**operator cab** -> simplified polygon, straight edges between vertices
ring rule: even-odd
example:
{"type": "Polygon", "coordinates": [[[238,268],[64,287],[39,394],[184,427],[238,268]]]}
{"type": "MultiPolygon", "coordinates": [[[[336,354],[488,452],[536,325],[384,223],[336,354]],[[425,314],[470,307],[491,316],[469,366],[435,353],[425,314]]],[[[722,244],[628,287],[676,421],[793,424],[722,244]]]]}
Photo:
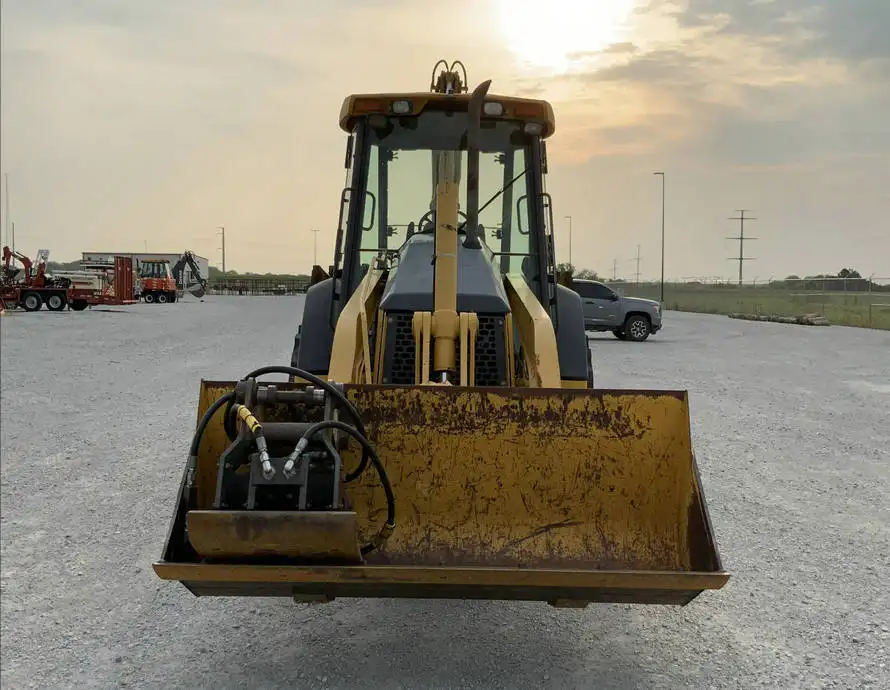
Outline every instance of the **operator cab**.
{"type": "Polygon", "coordinates": [[[172,277],[169,261],[164,260],[140,260],[139,277],[145,279],[168,279],[172,277]]]}
{"type": "MultiPolygon", "coordinates": [[[[544,309],[525,325],[546,314],[554,327],[563,385],[588,385],[591,370],[583,327],[583,313],[578,296],[557,283],[551,199],[545,187],[547,160],[545,140],[555,131],[553,110],[547,101],[494,95],[478,89],[475,101],[452,68],[440,74],[431,92],[353,95],[346,98],[340,113],[340,128],[347,132],[346,183],[342,192],[332,275],[309,289],[302,323],[326,322],[310,343],[297,335],[291,363],[314,373],[328,373],[336,324],[361,284],[375,311],[367,316],[369,348],[366,371],[376,362],[375,383],[401,385],[426,379],[418,354],[430,339],[448,337],[427,334],[415,317],[434,312],[473,315],[473,357],[466,356],[476,386],[508,386],[525,379],[525,362],[513,309],[519,299],[521,312],[544,309]],[[437,208],[449,215],[454,226],[437,224],[437,208]]],[[[452,360],[443,344],[438,364],[431,361],[429,371],[440,381],[456,381],[461,374],[459,351],[452,360]]]]}
{"type": "MultiPolygon", "coordinates": [[[[430,269],[436,223],[435,200],[438,162],[445,153],[456,157],[459,186],[458,236],[459,240],[458,309],[463,296],[477,293],[465,279],[467,264],[483,259],[493,268],[492,279],[498,282],[503,274],[521,274],[555,321],[555,265],[552,248],[553,223],[550,198],[545,189],[546,151],[544,139],[553,131],[553,112],[546,101],[488,96],[483,107],[479,150],[477,234],[483,249],[478,259],[465,245],[470,214],[468,195],[468,94],[416,93],[348,97],[341,112],[341,127],[350,134],[347,146],[347,181],[342,198],[335,267],[339,307],[346,303],[371,265],[382,264],[391,270],[390,285],[397,285],[408,262],[415,270],[421,254],[430,269]]],[[[423,276],[413,275],[411,282],[417,282],[417,294],[432,295],[432,270],[425,270],[423,276]]]]}

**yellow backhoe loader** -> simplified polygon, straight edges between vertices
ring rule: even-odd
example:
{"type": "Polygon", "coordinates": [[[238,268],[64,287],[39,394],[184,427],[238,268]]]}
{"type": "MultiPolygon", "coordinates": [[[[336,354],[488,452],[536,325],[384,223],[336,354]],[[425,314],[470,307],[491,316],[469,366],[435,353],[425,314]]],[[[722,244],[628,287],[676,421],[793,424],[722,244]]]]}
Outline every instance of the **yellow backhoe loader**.
{"type": "Polygon", "coordinates": [[[529,600],[570,607],[597,601],[684,605],[706,589],[720,589],[726,582],[694,458],[686,391],[596,390],[579,295],[557,281],[551,200],[545,189],[546,139],[554,133],[554,113],[547,101],[491,95],[486,81],[470,94],[463,64],[438,62],[428,92],[351,95],[343,103],[339,124],[347,134],[347,182],[342,194],[334,260],[330,271],[314,270],[289,366],[273,365],[250,372],[238,381],[202,381],[197,423],[162,556],[153,566],[159,578],[178,581],[197,596],[285,596],[319,602],[345,597],[529,600]]]}

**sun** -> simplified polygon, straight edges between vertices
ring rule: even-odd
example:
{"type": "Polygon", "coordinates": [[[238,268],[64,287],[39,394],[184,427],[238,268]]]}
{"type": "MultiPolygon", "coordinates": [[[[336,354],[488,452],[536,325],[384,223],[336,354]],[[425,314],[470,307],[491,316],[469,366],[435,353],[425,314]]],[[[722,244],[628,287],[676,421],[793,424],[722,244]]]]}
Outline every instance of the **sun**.
{"type": "Polygon", "coordinates": [[[500,31],[505,38],[509,48],[520,60],[536,67],[564,71],[572,63],[571,56],[583,53],[592,53],[603,50],[611,44],[625,40],[624,24],[635,4],[634,0],[537,0],[497,0],[497,11],[500,31]]]}

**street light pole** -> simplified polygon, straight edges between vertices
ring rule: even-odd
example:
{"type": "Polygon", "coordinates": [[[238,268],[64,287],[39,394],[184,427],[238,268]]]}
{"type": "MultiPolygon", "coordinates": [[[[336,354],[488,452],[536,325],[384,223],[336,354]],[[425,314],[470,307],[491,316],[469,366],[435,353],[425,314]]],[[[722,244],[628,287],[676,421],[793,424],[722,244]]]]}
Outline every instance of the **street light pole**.
{"type": "Polygon", "coordinates": [[[665,285],[664,280],[665,254],[665,172],[655,172],[654,175],[661,176],[662,182],[662,211],[661,234],[661,274],[660,297],[660,301],[663,306],[665,300],[664,293],[664,289],[665,285]]]}
{"type": "Polygon", "coordinates": [[[564,217],[568,220],[569,226],[569,265],[574,268],[572,261],[572,215],[568,215],[564,217]]]}
{"type": "Polygon", "coordinates": [[[317,228],[312,228],[311,231],[313,234],[313,269],[317,264],[317,237],[320,230],[317,228]]]}
{"type": "Polygon", "coordinates": [[[225,242],[225,230],[224,226],[216,226],[221,232],[221,239],[222,261],[222,273],[225,274],[226,272],[226,265],[225,242]]]}

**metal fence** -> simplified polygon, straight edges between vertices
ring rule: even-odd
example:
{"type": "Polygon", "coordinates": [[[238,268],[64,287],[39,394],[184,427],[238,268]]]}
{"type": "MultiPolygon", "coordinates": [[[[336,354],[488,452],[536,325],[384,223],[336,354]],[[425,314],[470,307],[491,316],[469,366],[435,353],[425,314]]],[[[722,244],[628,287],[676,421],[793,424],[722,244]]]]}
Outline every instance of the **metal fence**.
{"type": "MultiPolygon", "coordinates": [[[[741,285],[718,278],[690,278],[665,284],[664,295],[665,308],[680,311],[721,314],[738,313],[784,316],[800,316],[806,314],[817,314],[826,318],[833,324],[886,329],[890,329],[890,278],[872,277],[866,278],[798,278],[787,280],[766,280],[745,282],[741,285]]],[[[605,281],[621,294],[659,300],[661,292],[660,282],[605,281]]]]}
{"type": "MultiPolygon", "coordinates": [[[[744,313],[783,316],[800,316],[806,314],[819,314],[834,324],[885,329],[890,329],[890,277],[871,277],[867,278],[808,278],[784,280],[754,280],[740,284],[721,278],[692,277],[665,284],[664,295],[665,307],[672,310],[719,314],[744,313]]],[[[263,295],[293,295],[305,293],[309,285],[309,278],[278,279],[259,277],[212,279],[208,287],[209,294],[258,296],[263,295]]],[[[621,294],[659,300],[661,295],[660,282],[604,281],[621,294]]]]}
{"type": "Polygon", "coordinates": [[[222,279],[211,279],[208,284],[208,293],[216,295],[241,295],[248,296],[293,295],[305,293],[309,286],[309,278],[298,278],[280,279],[260,277],[249,277],[234,279],[230,278],[222,279]]]}

